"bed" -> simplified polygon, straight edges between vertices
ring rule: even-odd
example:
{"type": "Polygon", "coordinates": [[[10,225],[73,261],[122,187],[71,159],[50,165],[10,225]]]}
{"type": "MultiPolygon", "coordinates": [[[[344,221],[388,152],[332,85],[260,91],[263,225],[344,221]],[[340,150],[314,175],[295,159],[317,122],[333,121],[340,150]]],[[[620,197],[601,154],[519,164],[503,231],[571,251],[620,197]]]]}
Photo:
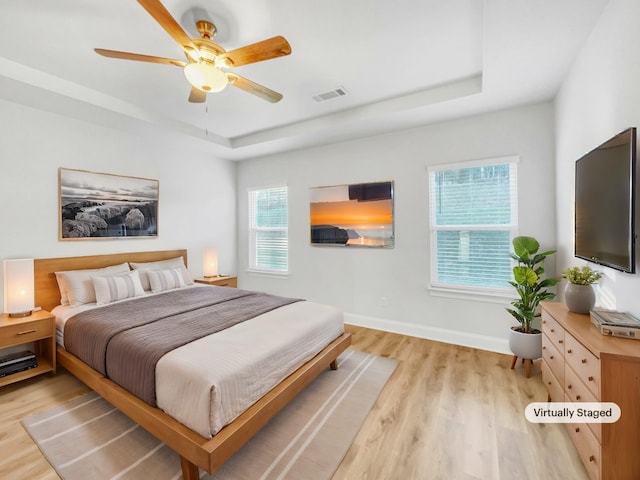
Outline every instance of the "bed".
{"type": "MultiPolygon", "coordinates": [[[[237,451],[279,411],[318,375],[327,368],[337,369],[337,357],[350,345],[350,335],[342,330],[336,338],[331,340],[311,358],[272,388],[228,424],[223,422],[223,428],[213,432],[211,437],[196,427],[190,427],[190,419],[183,419],[172,411],[172,416],[161,409],[150,405],[67,351],[61,344],[57,346],[58,363],[180,455],[184,480],[199,479],[199,467],[211,474],[237,451]]],[[[127,262],[142,263],[160,261],[181,257],[187,266],[186,250],[165,251],[43,259],[36,259],[34,263],[36,304],[50,311],[60,304],[60,292],[55,272],[107,267],[127,262]]],[[[264,315],[273,315],[288,311],[290,317],[295,316],[294,306],[286,305],[264,315]]],[[[248,332],[250,321],[243,323],[241,328],[248,332]]],[[[197,351],[198,341],[191,343],[197,351]]],[[[201,286],[202,289],[222,288],[201,286]]],[[[174,356],[173,352],[166,357],[174,356]]]]}

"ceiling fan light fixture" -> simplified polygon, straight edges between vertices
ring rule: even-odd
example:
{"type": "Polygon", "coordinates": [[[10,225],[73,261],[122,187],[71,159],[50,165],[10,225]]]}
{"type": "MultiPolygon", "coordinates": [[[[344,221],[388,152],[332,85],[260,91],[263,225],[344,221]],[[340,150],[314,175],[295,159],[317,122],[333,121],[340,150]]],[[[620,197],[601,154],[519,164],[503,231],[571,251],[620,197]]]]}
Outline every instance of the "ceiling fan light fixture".
{"type": "Polygon", "coordinates": [[[226,86],[228,82],[226,74],[220,69],[209,63],[200,61],[201,62],[189,63],[184,69],[185,76],[192,86],[206,93],[213,93],[222,91],[226,86]]]}

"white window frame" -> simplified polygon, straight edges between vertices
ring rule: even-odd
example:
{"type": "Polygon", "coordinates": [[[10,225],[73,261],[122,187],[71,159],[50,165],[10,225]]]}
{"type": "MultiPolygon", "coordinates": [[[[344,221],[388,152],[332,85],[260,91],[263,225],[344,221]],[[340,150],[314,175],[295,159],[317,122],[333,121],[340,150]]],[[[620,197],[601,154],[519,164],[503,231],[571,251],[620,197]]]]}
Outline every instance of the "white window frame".
{"type": "Polygon", "coordinates": [[[289,190],[288,185],[284,184],[271,185],[251,188],[247,189],[248,235],[248,263],[247,272],[252,273],[281,276],[285,276],[289,274],[289,230],[288,226],[289,222],[289,190]],[[257,227],[255,224],[255,212],[256,206],[252,199],[252,193],[261,191],[285,188],[287,192],[287,227],[257,227]],[[256,234],[260,231],[283,231],[286,233],[287,245],[287,269],[280,269],[257,266],[257,247],[256,234]]]}
{"type": "Polygon", "coordinates": [[[487,287],[438,282],[438,252],[437,237],[438,231],[451,230],[509,230],[510,242],[518,235],[518,201],[517,166],[520,161],[520,156],[513,155],[472,161],[451,163],[431,166],[428,167],[429,185],[429,215],[430,237],[430,280],[429,290],[434,295],[467,298],[471,295],[477,299],[500,302],[513,297],[513,290],[509,287],[487,287]],[[487,166],[501,164],[510,164],[514,167],[510,169],[510,203],[512,211],[510,224],[504,225],[453,225],[439,226],[435,225],[436,215],[436,202],[432,201],[432,196],[435,191],[435,172],[487,166]]]}

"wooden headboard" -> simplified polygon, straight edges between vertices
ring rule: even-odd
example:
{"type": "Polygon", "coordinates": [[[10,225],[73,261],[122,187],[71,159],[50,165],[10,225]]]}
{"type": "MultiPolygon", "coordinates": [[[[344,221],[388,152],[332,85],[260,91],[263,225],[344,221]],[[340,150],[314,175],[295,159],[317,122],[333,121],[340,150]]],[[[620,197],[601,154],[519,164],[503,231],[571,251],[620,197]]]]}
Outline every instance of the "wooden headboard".
{"type": "Polygon", "coordinates": [[[56,279],[55,272],[60,271],[86,269],[101,268],[126,262],[148,262],[168,259],[182,256],[187,267],[187,250],[177,250],[157,251],[110,254],[86,256],[34,259],[34,287],[35,305],[49,311],[60,303],[60,293],[56,279]]]}

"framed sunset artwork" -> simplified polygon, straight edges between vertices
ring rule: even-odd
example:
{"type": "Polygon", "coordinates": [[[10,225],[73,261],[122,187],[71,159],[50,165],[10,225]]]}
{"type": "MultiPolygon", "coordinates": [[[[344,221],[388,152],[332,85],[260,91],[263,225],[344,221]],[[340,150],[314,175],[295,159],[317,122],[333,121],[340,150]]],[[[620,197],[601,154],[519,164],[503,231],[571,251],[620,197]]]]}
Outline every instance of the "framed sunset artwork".
{"type": "Polygon", "coordinates": [[[394,233],[393,204],[394,188],[393,181],[316,187],[310,188],[310,241],[312,245],[329,246],[344,246],[386,248],[394,248],[394,233]]]}

